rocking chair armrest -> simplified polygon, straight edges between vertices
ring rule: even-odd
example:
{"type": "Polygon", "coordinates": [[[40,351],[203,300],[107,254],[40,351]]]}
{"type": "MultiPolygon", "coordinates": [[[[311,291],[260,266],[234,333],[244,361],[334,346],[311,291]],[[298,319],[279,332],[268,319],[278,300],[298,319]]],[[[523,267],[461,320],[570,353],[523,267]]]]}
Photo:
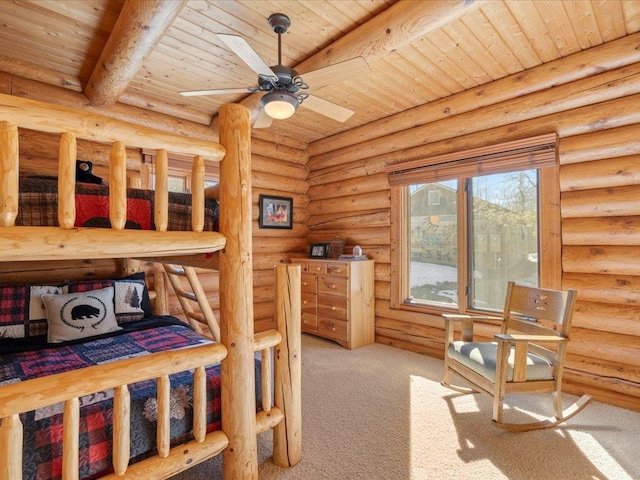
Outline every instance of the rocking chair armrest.
{"type": "Polygon", "coordinates": [[[445,318],[445,325],[446,345],[450,344],[453,340],[453,326],[455,321],[461,321],[461,337],[463,341],[473,341],[473,323],[477,320],[483,320],[504,321],[501,317],[482,315],[449,314],[448,314],[441,315],[445,318]]]}
{"type": "Polygon", "coordinates": [[[560,343],[568,340],[568,338],[560,336],[552,335],[541,335],[519,334],[502,334],[498,333],[493,335],[495,339],[501,342],[517,343],[518,342],[556,342],[560,343]]]}

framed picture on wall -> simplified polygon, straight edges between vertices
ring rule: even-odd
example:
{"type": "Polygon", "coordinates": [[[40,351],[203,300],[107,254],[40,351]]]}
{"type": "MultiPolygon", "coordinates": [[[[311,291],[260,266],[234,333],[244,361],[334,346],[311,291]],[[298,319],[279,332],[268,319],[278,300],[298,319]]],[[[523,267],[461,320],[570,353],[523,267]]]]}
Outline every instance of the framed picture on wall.
{"type": "Polygon", "coordinates": [[[326,258],[328,251],[329,247],[329,243],[314,243],[310,245],[309,258],[326,258]]]}
{"type": "Polygon", "coordinates": [[[293,223],[293,199],[289,197],[280,197],[260,194],[259,197],[259,228],[271,228],[292,229],[293,223]]]}

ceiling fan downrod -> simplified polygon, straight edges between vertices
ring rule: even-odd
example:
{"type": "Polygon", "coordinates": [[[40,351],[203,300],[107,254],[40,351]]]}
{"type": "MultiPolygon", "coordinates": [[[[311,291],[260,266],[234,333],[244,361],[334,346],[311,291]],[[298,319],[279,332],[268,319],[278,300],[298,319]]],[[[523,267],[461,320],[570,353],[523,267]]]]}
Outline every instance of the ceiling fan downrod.
{"type": "Polygon", "coordinates": [[[267,19],[272,29],[278,36],[278,65],[282,65],[281,56],[281,35],[285,33],[291,24],[291,22],[288,16],[282,13],[274,13],[267,19]]]}

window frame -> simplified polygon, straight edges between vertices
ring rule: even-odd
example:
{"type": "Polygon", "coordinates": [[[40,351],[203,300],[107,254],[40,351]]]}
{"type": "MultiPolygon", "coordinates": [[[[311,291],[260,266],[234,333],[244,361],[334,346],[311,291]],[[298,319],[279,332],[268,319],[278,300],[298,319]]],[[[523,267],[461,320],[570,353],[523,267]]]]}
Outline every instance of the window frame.
{"type": "MultiPolygon", "coordinates": [[[[431,177],[422,181],[420,170],[425,171],[441,167],[446,168],[447,162],[464,162],[480,149],[484,154],[490,147],[496,152],[507,151],[512,142],[483,148],[390,166],[386,169],[390,176],[391,232],[391,253],[390,308],[438,315],[445,312],[478,313],[488,311],[469,308],[469,296],[470,289],[469,279],[468,230],[470,212],[468,206],[468,193],[464,187],[465,182],[470,178],[482,175],[484,172],[469,173],[473,170],[467,165],[459,176],[447,177],[458,181],[457,223],[458,246],[458,305],[451,306],[409,302],[409,272],[410,204],[409,185],[420,183],[431,183],[445,178],[433,179],[433,170],[427,174],[431,177]],[[391,175],[401,175],[407,171],[412,180],[391,181],[391,175]],[[438,163],[438,159],[443,158],[447,161],[438,163]]],[[[511,164],[505,159],[500,159],[502,171],[516,171],[534,168],[538,173],[538,221],[539,282],[541,287],[560,289],[562,276],[561,253],[561,226],[560,203],[559,170],[556,141],[553,146],[553,163],[547,161],[538,165],[523,167],[522,161],[517,159],[511,164]]],[[[551,139],[551,136],[541,136],[533,139],[551,139]]],[[[552,138],[557,139],[554,133],[552,138]]]]}

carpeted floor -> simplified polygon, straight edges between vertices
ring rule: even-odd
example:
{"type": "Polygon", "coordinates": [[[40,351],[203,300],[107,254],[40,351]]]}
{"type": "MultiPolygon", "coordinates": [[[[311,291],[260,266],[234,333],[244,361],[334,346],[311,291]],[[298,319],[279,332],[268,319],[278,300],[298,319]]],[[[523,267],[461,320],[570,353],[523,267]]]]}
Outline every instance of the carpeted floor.
{"type": "MultiPolygon", "coordinates": [[[[581,414],[556,429],[519,433],[505,432],[491,424],[491,399],[478,395],[460,395],[440,385],[442,362],[436,359],[378,344],[350,351],[324,339],[303,335],[302,363],[303,381],[302,401],[303,413],[302,461],[295,467],[288,469],[277,467],[271,462],[271,431],[260,434],[258,441],[259,469],[260,479],[438,480],[443,479],[591,480],[602,479],[640,479],[640,414],[593,401],[581,414]]],[[[553,414],[548,395],[509,398],[513,404],[505,413],[507,419],[530,421],[530,413],[541,418],[553,414]]],[[[221,455],[176,476],[172,480],[221,479],[221,455]]],[[[565,407],[577,398],[565,394],[565,407]]]]}

